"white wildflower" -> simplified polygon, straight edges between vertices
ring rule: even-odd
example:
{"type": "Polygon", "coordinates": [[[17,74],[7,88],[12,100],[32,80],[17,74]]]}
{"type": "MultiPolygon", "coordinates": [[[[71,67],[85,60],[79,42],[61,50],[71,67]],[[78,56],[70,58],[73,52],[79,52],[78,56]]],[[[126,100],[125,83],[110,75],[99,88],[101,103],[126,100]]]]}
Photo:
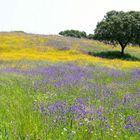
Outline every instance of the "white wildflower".
{"type": "Polygon", "coordinates": [[[65,131],[67,131],[67,129],[65,128],[62,129],[65,131]]]}

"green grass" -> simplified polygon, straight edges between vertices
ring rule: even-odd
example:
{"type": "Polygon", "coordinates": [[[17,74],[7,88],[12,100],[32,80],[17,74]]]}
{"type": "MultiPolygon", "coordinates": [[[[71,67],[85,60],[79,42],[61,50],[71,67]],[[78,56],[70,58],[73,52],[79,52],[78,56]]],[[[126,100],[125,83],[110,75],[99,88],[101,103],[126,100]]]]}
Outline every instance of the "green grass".
{"type": "Polygon", "coordinates": [[[91,55],[103,58],[112,59],[120,59],[130,61],[140,61],[140,57],[138,56],[133,55],[125,53],[124,55],[120,55],[122,54],[118,51],[103,51],[97,52],[93,51],[95,52],[88,52],[90,56],[91,55]]]}
{"type": "MultiPolygon", "coordinates": [[[[112,69],[107,67],[100,66],[96,63],[92,63],[64,62],[59,62],[51,63],[46,60],[0,60],[0,140],[64,140],[68,139],[79,140],[138,140],[140,135],[139,129],[140,129],[138,122],[140,122],[139,106],[140,100],[140,69],[135,67],[121,69],[119,68],[112,69]],[[54,107],[50,112],[49,107],[54,107]]],[[[1,41],[8,46],[12,46],[12,47],[20,45],[23,47],[36,47],[47,46],[56,48],[63,51],[72,48],[74,43],[78,44],[76,49],[80,50],[85,53],[90,52],[90,55],[92,55],[108,59],[108,63],[112,59],[116,59],[131,61],[138,61],[139,63],[140,55],[139,48],[135,47],[130,47],[126,48],[126,55],[121,58],[119,51],[120,48],[112,48],[108,45],[99,42],[88,40],[56,36],[51,36],[31,35],[20,32],[16,33],[8,33],[8,36],[14,37],[12,42],[12,38],[3,40],[2,35],[7,37],[7,33],[1,33],[1,41]]]]}
{"type": "MultiPolygon", "coordinates": [[[[83,90],[82,85],[76,86],[63,86],[60,88],[54,88],[54,80],[48,85],[44,84],[40,85],[36,90],[32,87],[33,83],[41,80],[45,80],[45,76],[38,75],[34,77],[30,76],[26,76],[14,74],[4,74],[0,75],[0,100],[1,98],[0,107],[0,138],[4,140],[11,139],[22,139],[20,140],[31,139],[35,140],[38,139],[45,140],[52,139],[56,139],[65,140],[69,136],[71,136],[73,131],[74,135],[73,139],[89,140],[90,139],[120,139],[131,139],[137,140],[139,137],[138,131],[132,132],[124,128],[126,119],[130,116],[134,116],[137,121],[140,119],[138,115],[137,109],[133,109],[136,103],[138,103],[140,98],[139,99],[138,90],[140,85],[140,81],[138,80],[131,82],[131,75],[130,71],[124,71],[123,76],[119,76],[116,78],[114,78],[109,74],[103,72],[102,69],[98,68],[93,68],[93,74],[94,79],[87,79],[90,83],[98,89],[98,93],[94,88],[83,90]],[[105,122],[100,120],[99,116],[96,114],[92,116],[96,118],[88,123],[84,119],[75,121],[73,119],[71,127],[71,120],[70,113],[67,117],[67,123],[66,125],[60,122],[56,122],[57,126],[52,126],[53,118],[55,121],[55,116],[51,116],[43,115],[35,106],[42,105],[44,106],[51,103],[52,104],[56,101],[62,101],[66,100],[70,104],[74,104],[74,102],[77,98],[88,99],[88,105],[93,105],[97,108],[104,107],[105,111],[103,114],[108,120],[110,125],[110,129],[105,127],[105,122]],[[131,101],[126,105],[124,107],[122,103],[124,96],[129,93],[133,96],[135,102],[131,101]],[[111,108],[113,109],[110,113],[106,110],[116,102],[118,101],[119,108],[117,107],[111,108]],[[102,99],[105,93],[109,94],[106,100],[102,99]],[[84,123],[84,126],[79,127],[78,122],[84,123]],[[44,92],[45,86],[47,86],[47,90],[44,92]],[[99,101],[96,94],[100,97],[99,101]],[[104,133],[102,128],[105,128],[104,133]],[[115,120],[116,126],[114,123],[115,120]]],[[[56,79],[58,79],[59,75],[60,74],[56,75],[56,79]]],[[[56,67],[62,67],[59,65],[56,67]]]]}

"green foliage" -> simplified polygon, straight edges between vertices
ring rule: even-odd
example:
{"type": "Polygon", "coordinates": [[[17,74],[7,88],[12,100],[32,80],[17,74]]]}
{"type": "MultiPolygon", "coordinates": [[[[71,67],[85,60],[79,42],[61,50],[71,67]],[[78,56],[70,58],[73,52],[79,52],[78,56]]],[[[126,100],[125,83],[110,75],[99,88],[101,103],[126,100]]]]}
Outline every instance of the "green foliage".
{"type": "Polygon", "coordinates": [[[79,38],[86,38],[87,36],[86,32],[82,31],[74,30],[65,30],[67,31],[62,31],[58,34],[65,36],[67,36],[79,38]]]}
{"type": "Polygon", "coordinates": [[[90,34],[86,37],[89,39],[94,39],[94,34],[90,34]]]}
{"type": "Polygon", "coordinates": [[[127,12],[120,11],[120,12],[115,11],[111,11],[109,12],[108,12],[101,22],[98,23],[97,26],[95,30],[95,34],[94,39],[100,40],[102,41],[106,41],[107,43],[114,44],[120,44],[120,45],[122,49],[122,54],[124,54],[124,50],[127,45],[127,44],[132,43],[132,44],[136,44],[140,45],[140,12],[133,11],[127,12]]]}

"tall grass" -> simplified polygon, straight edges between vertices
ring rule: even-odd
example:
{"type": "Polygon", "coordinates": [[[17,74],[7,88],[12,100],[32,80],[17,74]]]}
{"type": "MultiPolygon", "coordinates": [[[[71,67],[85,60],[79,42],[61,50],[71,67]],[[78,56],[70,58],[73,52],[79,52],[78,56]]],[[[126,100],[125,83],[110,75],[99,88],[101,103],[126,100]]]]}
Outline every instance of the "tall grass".
{"type": "Polygon", "coordinates": [[[94,67],[89,66],[83,67],[76,66],[72,64],[56,64],[45,67],[39,67],[26,70],[9,68],[1,69],[0,94],[1,99],[0,106],[0,118],[1,122],[0,129],[0,135],[1,139],[77,139],[96,139],[139,139],[139,124],[140,119],[139,114],[139,106],[140,100],[139,96],[140,88],[140,74],[139,76],[140,69],[126,70],[125,71],[106,68],[94,67]]]}
{"type": "Polygon", "coordinates": [[[110,56],[107,57],[103,52],[111,49],[110,47],[102,43],[90,40],[69,38],[65,38],[58,36],[51,36],[31,35],[20,32],[12,33],[0,33],[0,114],[0,139],[5,140],[67,140],[65,139],[82,140],[138,140],[140,135],[140,63],[140,52],[138,47],[128,47],[126,52],[131,54],[131,58],[129,54],[129,61],[126,59],[115,58],[111,56],[120,48],[114,48],[110,56]],[[92,56],[88,55],[88,52],[92,52],[92,56]]]}

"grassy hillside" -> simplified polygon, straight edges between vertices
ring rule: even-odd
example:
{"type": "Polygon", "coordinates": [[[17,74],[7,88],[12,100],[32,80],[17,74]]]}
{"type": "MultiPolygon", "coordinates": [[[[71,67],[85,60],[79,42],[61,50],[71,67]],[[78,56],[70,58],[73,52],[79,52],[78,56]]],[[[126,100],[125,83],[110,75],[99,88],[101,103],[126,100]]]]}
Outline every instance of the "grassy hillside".
{"type": "Polygon", "coordinates": [[[5,60],[9,61],[14,60],[38,60],[56,62],[62,61],[64,62],[73,61],[77,61],[83,63],[89,63],[107,66],[112,67],[119,67],[117,68],[124,67],[140,67],[140,48],[132,46],[126,48],[126,55],[125,57],[121,57],[119,52],[120,48],[121,47],[115,47],[103,44],[103,43],[95,41],[83,39],[78,39],[66,37],[56,36],[50,36],[36,35],[28,34],[17,32],[13,32],[9,33],[0,33],[0,59],[5,61],[5,60]]]}
{"type": "Polygon", "coordinates": [[[126,47],[126,55],[122,58],[119,53],[119,47],[113,47],[96,41],[57,36],[51,36],[28,34],[21,32],[12,32],[8,33],[0,33],[0,140],[65,140],[69,139],[74,140],[138,140],[140,135],[140,62],[140,48],[133,46],[126,47]]]}

